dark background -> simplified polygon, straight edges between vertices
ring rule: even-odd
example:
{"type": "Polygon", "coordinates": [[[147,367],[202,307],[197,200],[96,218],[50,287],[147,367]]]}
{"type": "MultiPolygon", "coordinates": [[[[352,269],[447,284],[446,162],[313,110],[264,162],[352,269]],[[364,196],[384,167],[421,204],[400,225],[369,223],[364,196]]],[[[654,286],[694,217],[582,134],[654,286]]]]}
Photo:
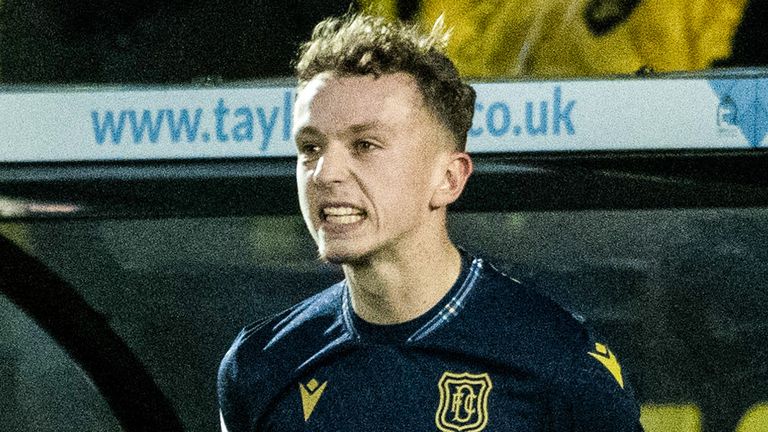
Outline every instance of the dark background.
{"type": "MultiPolygon", "coordinates": [[[[536,212],[474,212],[470,204],[450,219],[454,238],[469,249],[487,254],[511,274],[536,285],[574,311],[584,314],[610,341],[643,404],[696,405],[703,414],[703,432],[732,431],[749,406],[768,399],[768,295],[768,213],[765,208],[731,208],[643,210],[595,210],[536,212]]],[[[28,250],[65,278],[105,318],[146,367],[189,431],[208,431],[218,429],[214,379],[218,363],[240,326],[286,307],[340,278],[338,269],[316,263],[312,244],[299,217],[256,215],[252,217],[77,220],[24,222],[28,250]]],[[[0,84],[214,84],[290,76],[292,55],[320,18],[347,11],[350,2],[304,1],[210,1],[2,0],[0,7],[0,84]]],[[[116,419],[82,370],[25,313],[0,296],[0,431],[119,431],[116,419]]],[[[718,62],[718,66],[766,66],[768,2],[751,1],[735,39],[733,57],[718,62]]],[[[414,1],[401,3],[400,16],[409,16],[419,6],[414,1]]]]}
{"type": "MultiPolygon", "coordinates": [[[[357,6],[352,1],[292,0],[279,1],[261,0],[172,0],[162,1],[140,0],[72,0],[64,2],[53,0],[1,0],[0,12],[0,82],[42,84],[127,83],[215,83],[290,76],[292,56],[301,42],[307,40],[315,23],[330,15],[338,15],[357,6]]],[[[754,0],[749,3],[734,41],[732,58],[719,61],[716,66],[758,66],[768,64],[767,30],[768,6],[764,1],[754,0]]],[[[417,0],[400,0],[397,11],[401,17],[411,17],[419,7],[417,0]]]]}

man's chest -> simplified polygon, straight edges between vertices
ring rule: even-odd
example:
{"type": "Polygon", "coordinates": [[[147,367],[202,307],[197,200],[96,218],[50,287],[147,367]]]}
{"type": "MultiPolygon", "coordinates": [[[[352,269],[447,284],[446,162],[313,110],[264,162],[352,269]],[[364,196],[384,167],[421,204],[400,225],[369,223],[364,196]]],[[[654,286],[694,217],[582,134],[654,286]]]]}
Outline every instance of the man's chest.
{"type": "Polygon", "coordinates": [[[376,347],[329,360],[305,371],[275,398],[260,423],[264,431],[428,431],[461,432],[498,431],[535,431],[550,430],[554,422],[549,390],[544,380],[533,371],[483,363],[481,359],[466,359],[426,352],[410,352],[391,347],[376,347]]]}

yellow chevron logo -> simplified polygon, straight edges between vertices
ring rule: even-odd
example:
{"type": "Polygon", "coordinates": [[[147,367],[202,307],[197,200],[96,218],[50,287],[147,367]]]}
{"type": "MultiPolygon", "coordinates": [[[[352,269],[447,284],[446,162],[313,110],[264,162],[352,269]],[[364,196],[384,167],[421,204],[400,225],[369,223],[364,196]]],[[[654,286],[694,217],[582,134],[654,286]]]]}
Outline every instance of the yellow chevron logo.
{"type": "Polygon", "coordinates": [[[309,419],[327,384],[327,381],[320,385],[317,380],[313,378],[306,385],[299,383],[300,392],[305,423],[309,419]]]}
{"type": "Polygon", "coordinates": [[[596,342],[595,347],[596,352],[589,352],[587,353],[600,362],[611,374],[616,380],[620,387],[623,389],[624,387],[623,379],[621,371],[621,367],[615,355],[604,345],[596,342]]]}

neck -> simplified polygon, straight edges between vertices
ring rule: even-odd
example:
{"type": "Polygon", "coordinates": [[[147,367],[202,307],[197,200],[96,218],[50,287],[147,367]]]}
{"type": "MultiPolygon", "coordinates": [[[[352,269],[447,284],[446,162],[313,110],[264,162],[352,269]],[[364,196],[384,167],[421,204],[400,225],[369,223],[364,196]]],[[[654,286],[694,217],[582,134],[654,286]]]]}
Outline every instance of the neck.
{"type": "Polygon", "coordinates": [[[377,324],[394,324],[409,321],[422,315],[439,302],[453,286],[461,271],[461,257],[457,249],[450,241],[446,231],[429,243],[414,242],[411,248],[400,247],[397,251],[380,254],[362,263],[342,265],[349,286],[353,309],[357,315],[366,321],[377,324]]]}

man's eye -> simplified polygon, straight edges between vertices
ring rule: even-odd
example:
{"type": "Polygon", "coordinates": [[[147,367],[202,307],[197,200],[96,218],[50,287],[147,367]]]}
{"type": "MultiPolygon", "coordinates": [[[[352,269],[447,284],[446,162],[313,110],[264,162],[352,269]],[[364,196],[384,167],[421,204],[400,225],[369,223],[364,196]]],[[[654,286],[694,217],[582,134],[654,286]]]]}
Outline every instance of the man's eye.
{"type": "Polygon", "coordinates": [[[300,152],[303,154],[308,155],[312,155],[317,154],[320,150],[320,146],[316,144],[306,143],[308,144],[301,144],[299,147],[300,152]]]}
{"type": "Polygon", "coordinates": [[[359,140],[355,142],[355,148],[359,151],[369,151],[373,149],[378,147],[374,142],[367,140],[359,140]]]}

